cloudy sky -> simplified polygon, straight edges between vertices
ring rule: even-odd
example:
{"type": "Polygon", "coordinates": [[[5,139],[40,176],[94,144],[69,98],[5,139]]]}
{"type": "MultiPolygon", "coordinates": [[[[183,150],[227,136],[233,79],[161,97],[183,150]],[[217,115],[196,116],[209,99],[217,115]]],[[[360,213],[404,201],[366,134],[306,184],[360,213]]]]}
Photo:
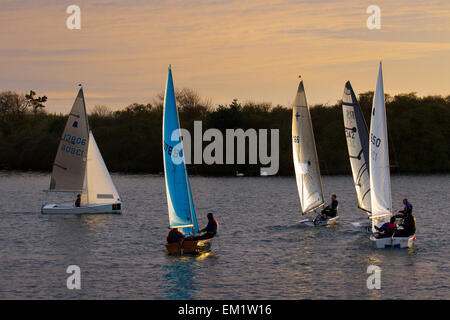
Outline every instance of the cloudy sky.
{"type": "Polygon", "coordinates": [[[149,102],[164,88],[168,64],[172,64],[175,87],[190,87],[217,104],[230,102],[234,97],[243,100],[264,101],[286,105],[292,103],[298,83],[298,75],[302,74],[309,103],[332,103],[341,98],[345,81],[349,79],[357,92],[374,90],[379,60],[383,60],[383,71],[386,93],[413,92],[420,94],[450,94],[450,0],[402,0],[392,1],[328,0],[249,1],[202,0],[162,1],[140,0],[70,0],[0,0],[0,91],[11,90],[23,92],[32,89],[49,97],[47,110],[67,113],[76,95],[78,82],[84,84],[88,110],[101,103],[116,110],[134,102],[149,102]],[[81,30],[70,30],[66,27],[67,7],[74,4],[81,8],[81,30]],[[381,30],[369,30],[366,25],[368,5],[377,4],[381,9],[381,30]]]}

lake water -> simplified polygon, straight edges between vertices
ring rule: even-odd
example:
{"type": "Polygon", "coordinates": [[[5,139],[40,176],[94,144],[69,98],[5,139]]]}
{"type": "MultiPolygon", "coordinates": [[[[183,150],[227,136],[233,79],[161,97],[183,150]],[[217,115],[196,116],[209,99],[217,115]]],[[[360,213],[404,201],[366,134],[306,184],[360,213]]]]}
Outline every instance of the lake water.
{"type": "Polygon", "coordinates": [[[211,254],[195,257],[178,257],[168,256],[164,247],[168,224],[166,197],[163,177],[148,175],[112,175],[124,203],[123,215],[59,216],[43,215],[39,213],[41,204],[50,197],[41,191],[49,187],[49,174],[0,172],[0,298],[17,299],[232,299],[450,299],[449,241],[449,175],[392,176],[393,205],[396,210],[402,209],[402,199],[408,196],[414,207],[414,214],[417,219],[416,247],[412,249],[374,249],[371,245],[367,234],[354,232],[349,223],[365,216],[356,207],[356,199],[351,176],[324,176],[323,183],[327,200],[332,192],[338,195],[341,222],[337,226],[313,228],[299,226],[300,212],[298,196],[294,177],[232,177],[191,177],[191,186],[201,229],[207,224],[206,213],[212,210],[220,224],[219,235],[215,238],[211,254]],[[381,269],[381,290],[369,290],[366,285],[368,265],[378,265],[381,269]],[[81,290],[68,290],[66,267],[77,264],[81,269],[81,290]]]}

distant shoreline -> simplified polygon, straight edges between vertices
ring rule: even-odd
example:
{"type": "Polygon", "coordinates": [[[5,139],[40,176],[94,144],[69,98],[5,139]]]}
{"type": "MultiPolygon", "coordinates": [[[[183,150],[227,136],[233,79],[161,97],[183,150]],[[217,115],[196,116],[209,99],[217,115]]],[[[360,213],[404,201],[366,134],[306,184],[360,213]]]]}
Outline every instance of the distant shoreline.
{"type": "MultiPolygon", "coordinates": [[[[392,174],[437,174],[450,172],[450,96],[431,96],[419,97],[414,93],[385,96],[388,123],[389,151],[392,174]]],[[[135,103],[122,110],[112,112],[105,106],[94,106],[94,112],[89,115],[89,124],[107,167],[112,172],[131,174],[158,174],[163,172],[162,141],[162,97],[157,96],[152,103],[143,104],[135,103]]],[[[61,136],[67,120],[67,115],[47,114],[41,102],[35,109],[32,102],[24,105],[25,97],[13,92],[0,92],[0,170],[13,170],[47,172],[51,170],[61,136]]],[[[188,130],[194,138],[194,121],[202,121],[202,134],[209,129],[219,130],[223,134],[228,129],[257,130],[268,129],[267,142],[271,139],[271,129],[278,129],[278,176],[292,176],[294,172],[292,156],[292,109],[280,105],[274,106],[269,103],[240,102],[235,99],[229,104],[212,108],[212,102],[202,99],[194,90],[184,89],[177,91],[176,96],[181,127],[188,130]]],[[[329,106],[319,105],[311,106],[310,110],[321,174],[325,176],[351,174],[341,103],[329,106]]],[[[248,164],[236,164],[236,151],[234,164],[204,164],[187,165],[190,175],[213,176],[234,176],[237,171],[248,176],[260,176],[260,168],[270,166],[262,163],[248,164]]],[[[359,93],[359,103],[369,129],[373,96],[373,92],[359,93]]],[[[246,163],[249,158],[249,148],[246,142],[246,163]]],[[[202,141],[202,150],[212,142],[202,141]]],[[[224,147],[222,159],[226,159],[226,151],[224,147]]]]}

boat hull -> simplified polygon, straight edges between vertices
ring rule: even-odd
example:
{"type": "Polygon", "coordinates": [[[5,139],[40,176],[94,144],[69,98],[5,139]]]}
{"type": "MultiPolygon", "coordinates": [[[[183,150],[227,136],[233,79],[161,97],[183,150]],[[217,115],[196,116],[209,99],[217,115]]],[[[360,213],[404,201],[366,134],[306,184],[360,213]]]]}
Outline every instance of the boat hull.
{"type": "Polygon", "coordinates": [[[211,247],[213,238],[210,239],[194,241],[187,241],[172,243],[167,243],[166,248],[169,254],[173,255],[192,254],[200,254],[209,251],[211,247]]]}
{"type": "Polygon", "coordinates": [[[371,234],[370,239],[376,248],[412,248],[414,245],[415,239],[416,241],[415,235],[412,235],[408,237],[395,237],[393,238],[391,237],[376,239],[373,234],[372,236],[371,234]]]}
{"type": "Polygon", "coordinates": [[[318,220],[316,221],[306,220],[299,222],[302,224],[311,227],[315,227],[331,225],[337,224],[339,216],[335,216],[337,217],[330,218],[326,220],[318,220]]]}
{"type": "Polygon", "coordinates": [[[122,206],[121,202],[110,204],[92,204],[88,206],[84,206],[76,207],[72,204],[47,204],[42,206],[41,211],[42,214],[121,214],[122,206]]]}

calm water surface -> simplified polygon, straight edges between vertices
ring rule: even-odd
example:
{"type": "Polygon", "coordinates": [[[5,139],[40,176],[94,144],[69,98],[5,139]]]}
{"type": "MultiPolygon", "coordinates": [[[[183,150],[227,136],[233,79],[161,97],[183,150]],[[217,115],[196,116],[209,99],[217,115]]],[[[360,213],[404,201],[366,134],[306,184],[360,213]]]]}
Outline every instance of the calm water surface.
{"type": "Polygon", "coordinates": [[[354,232],[348,223],[365,216],[356,207],[356,199],[351,176],[324,177],[323,182],[327,199],[331,193],[337,193],[341,218],[339,226],[315,228],[298,226],[301,216],[294,177],[221,178],[191,177],[191,185],[200,226],[207,225],[206,213],[212,210],[221,225],[210,254],[197,257],[172,257],[167,255],[164,246],[168,223],[166,200],[163,177],[147,175],[112,175],[124,203],[123,215],[59,216],[40,215],[39,210],[43,202],[54,198],[41,191],[49,187],[49,174],[0,172],[0,298],[15,299],[21,298],[32,299],[54,298],[59,299],[335,299],[450,299],[450,293],[448,193],[450,189],[450,175],[406,176],[392,176],[393,207],[401,210],[401,201],[405,196],[411,200],[417,220],[417,240],[415,249],[378,250],[371,247],[367,234],[354,232]],[[82,276],[82,290],[68,290],[66,286],[66,268],[70,265],[80,265],[82,276]],[[381,269],[381,290],[368,290],[366,285],[368,265],[378,265],[381,269]]]}

